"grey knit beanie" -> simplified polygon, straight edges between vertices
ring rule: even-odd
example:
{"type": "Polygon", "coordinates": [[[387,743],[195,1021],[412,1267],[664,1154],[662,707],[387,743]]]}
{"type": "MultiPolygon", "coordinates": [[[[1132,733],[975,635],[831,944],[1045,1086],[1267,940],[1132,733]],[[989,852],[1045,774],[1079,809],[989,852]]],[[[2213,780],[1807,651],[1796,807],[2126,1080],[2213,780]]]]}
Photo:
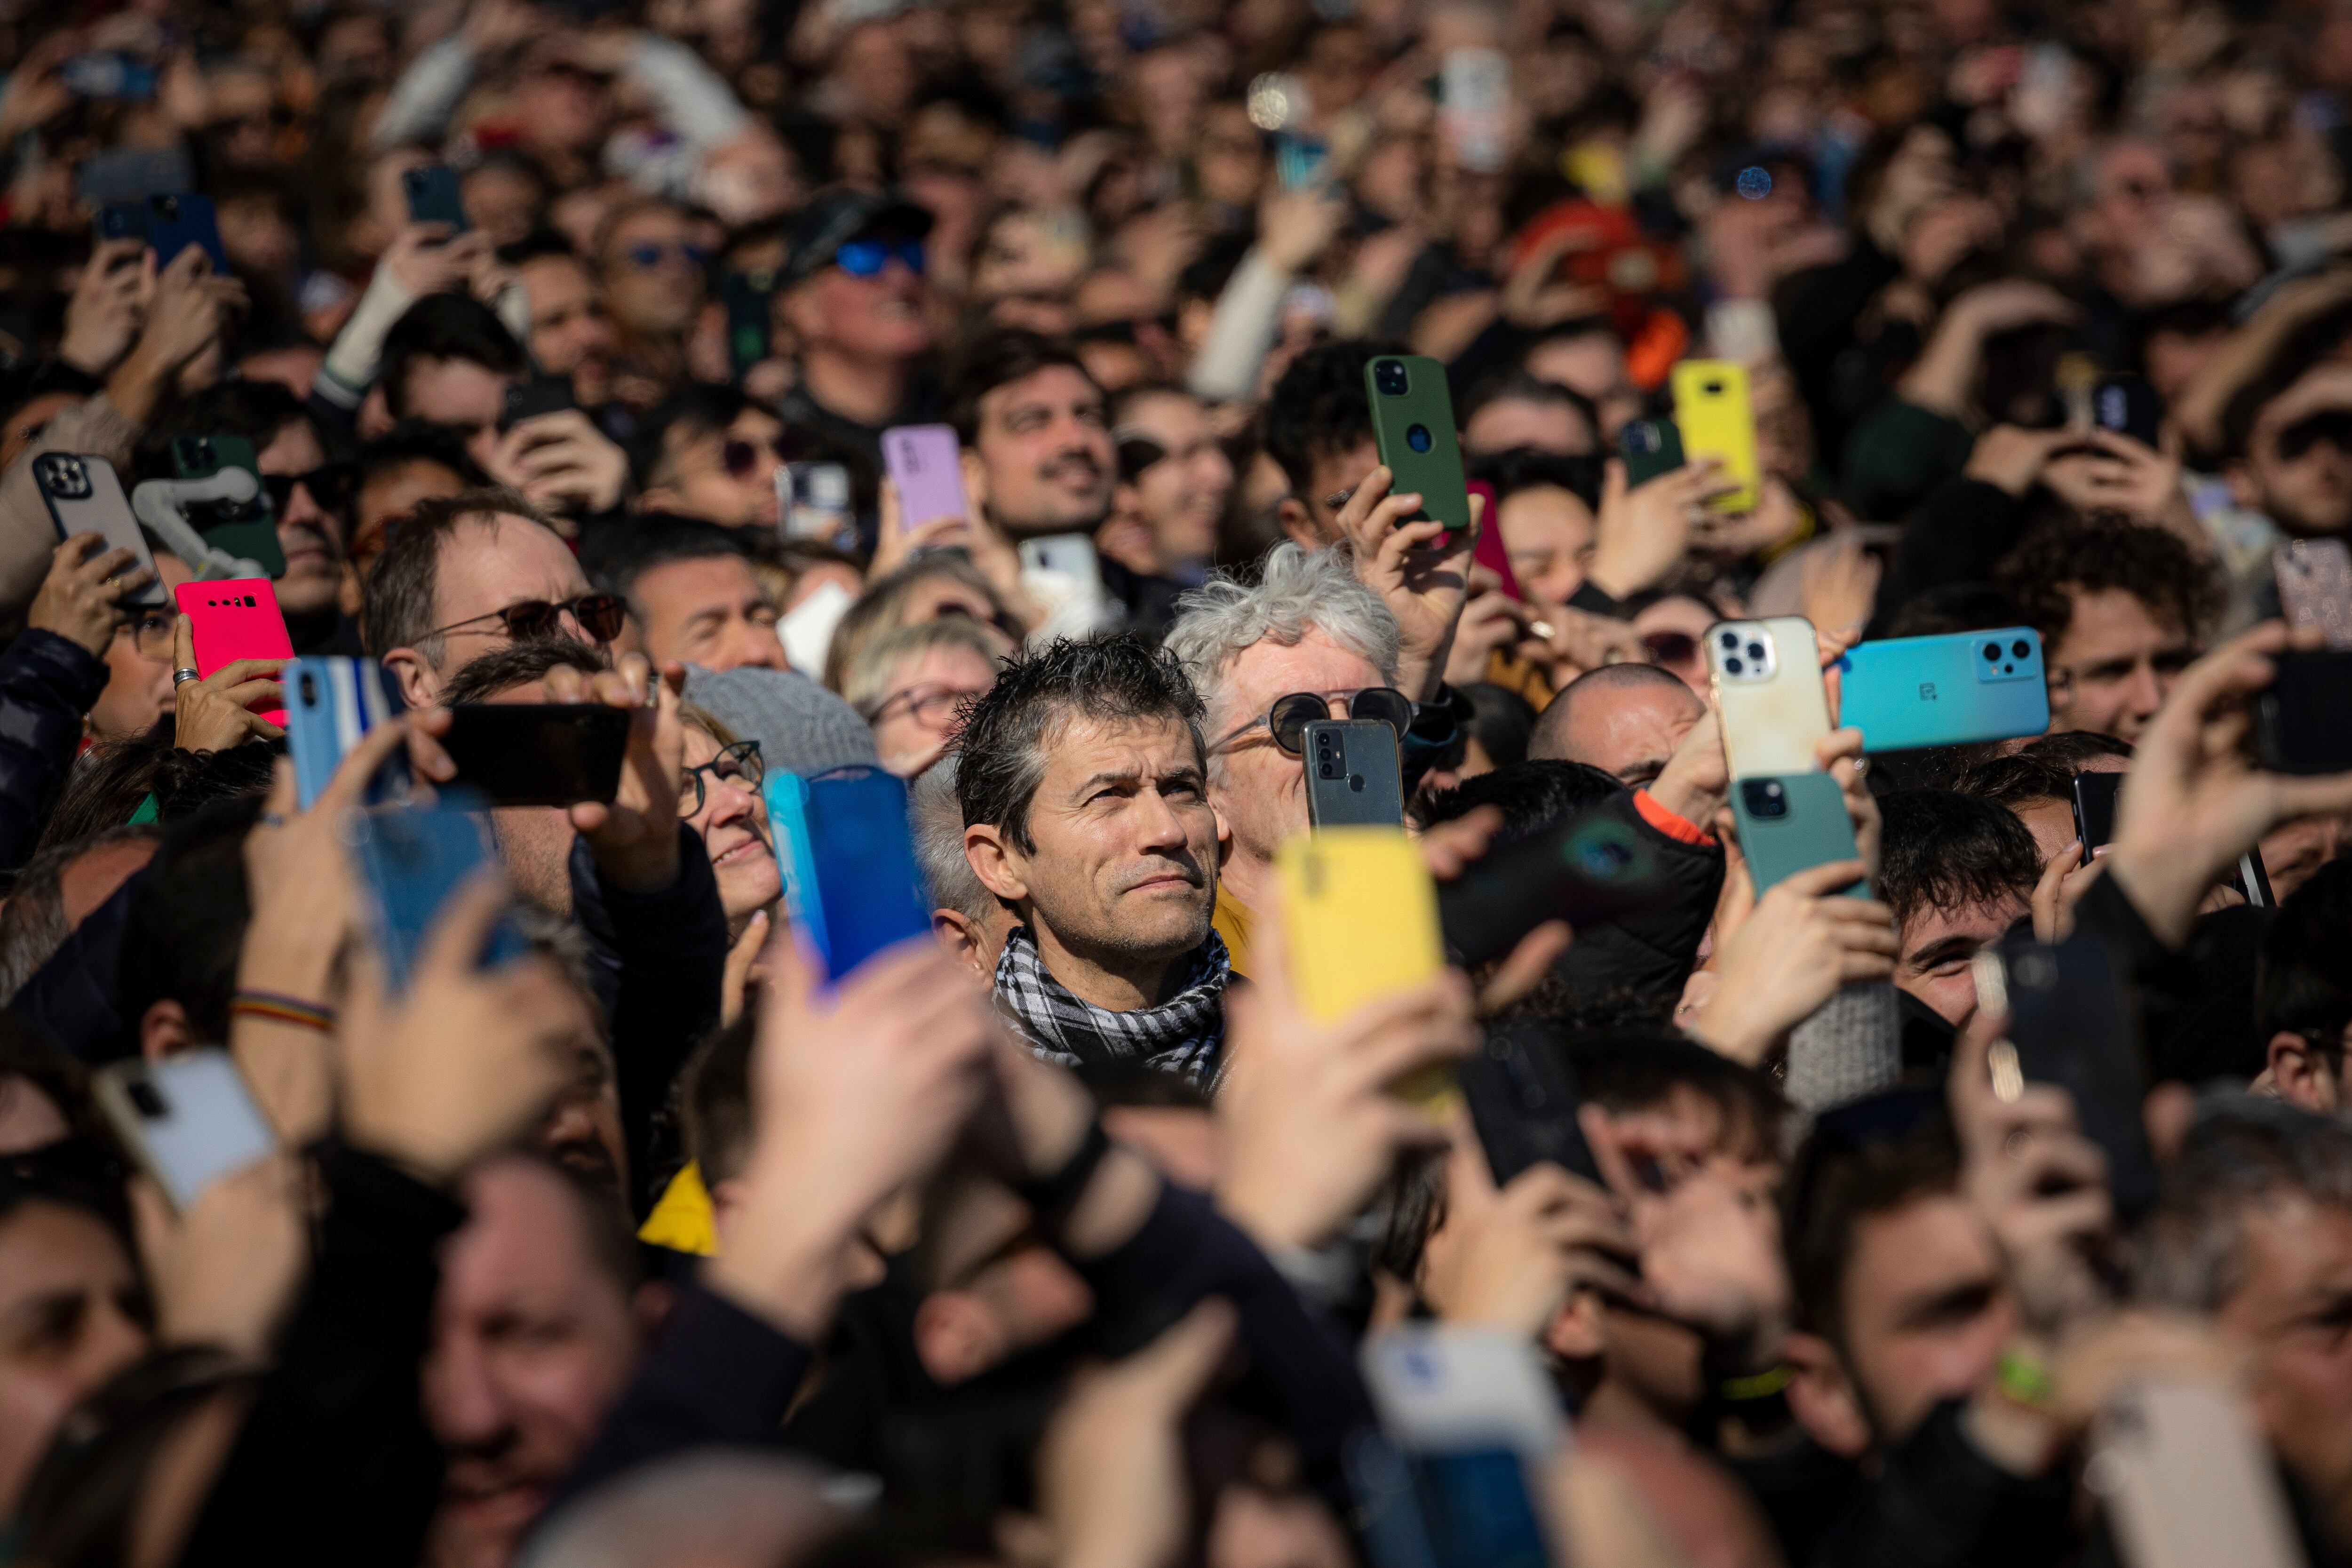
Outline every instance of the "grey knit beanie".
{"type": "Polygon", "coordinates": [[[763,763],[769,769],[811,776],[850,765],[879,766],[869,726],[841,698],[799,673],[749,666],[719,672],[690,666],[684,693],[742,738],[758,741],[763,763]]]}

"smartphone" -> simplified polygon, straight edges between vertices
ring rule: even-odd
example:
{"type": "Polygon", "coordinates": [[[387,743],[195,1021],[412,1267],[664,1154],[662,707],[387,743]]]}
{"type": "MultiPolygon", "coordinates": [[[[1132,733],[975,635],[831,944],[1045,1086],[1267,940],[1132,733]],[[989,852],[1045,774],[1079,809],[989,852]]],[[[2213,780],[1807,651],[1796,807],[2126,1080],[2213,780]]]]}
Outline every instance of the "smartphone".
{"type": "MultiPolygon", "coordinates": [[[[259,483],[251,501],[190,502],[184,508],[189,521],[208,543],[232,556],[256,563],[270,578],[283,577],[286,568],[268,489],[259,483]]],[[[255,444],[247,437],[229,436],[188,436],[173,438],[170,447],[176,477],[184,479],[207,479],[227,468],[241,468],[259,479],[255,444]]]]}
{"type": "Polygon", "coordinates": [[[176,1212],[185,1213],[210,1183],[257,1163],[276,1151],[277,1140],[229,1053],[215,1047],[178,1052],[152,1063],[135,1058],[113,1062],[93,1076],[94,1098],[122,1145],[157,1183],[176,1212]]]}
{"type": "Polygon", "coordinates": [[[76,192],[82,205],[96,211],[110,204],[131,204],[140,210],[139,226],[131,232],[145,235],[145,202],[153,194],[188,191],[194,184],[193,163],[184,146],[175,144],[167,148],[114,148],[96,153],[78,163],[75,175],[76,192]]]}
{"type": "Polygon", "coordinates": [[[202,247],[209,258],[214,275],[226,277],[230,270],[218,231],[214,205],[208,196],[192,193],[168,193],[151,195],[147,200],[147,234],[159,268],[167,266],[192,244],[202,247]]]}
{"type": "Polygon", "coordinates": [[[1302,736],[1309,825],[1317,830],[1337,826],[1402,826],[1403,805],[1398,742],[1395,731],[1383,721],[1319,720],[1305,724],[1302,736]]]}
{"type": "MultiPolygon", "coordinates": [[[[345,757],[369,731],[403,715],[404,705],[395,679],[373,658],[329,656],[299,657],[285,676],[289,704],[285,727],[301,808],[308,811],[330,784],[345,757]]],[[[394,797],[404,790],[408,778],[405,754],[395,753],[366,795],[369,805],[394,797]]]]}
{"type": "Polygon", "coordinates": [[[1420,492],[1423,508],[1410,521],[1435,520],[1456,536],[1471,528],[1468,495],[1444,368],[1439,361],[1424,356],[1381,355],[1368,362],[1364,373],[1379,458],[1394,475],[1392,493],[1420,492]]]}
{"type": "MultiPolygon", "coordinates": [[[[84,532],[100,532],[108,548],[131,550],[137,563],[154,571],[153,555],[129,503],[112,464],[103,458],[51,452],[35,458],[31,466],[35,479],[61,540],[84,532]]],[[[121,602],[128,606],[161,607],[169,601],[160,577],[121,602]]]]}
{"type": "Polygon", "coordinates": [[[1278,181],[1284,190],[1296,190],[1328,184],[1328,147],[1325,142],[1285,131],[1277,133],[1275,139],[1275,164],[1278,181]]]}
{"type": "MultiPolygon", "coordinates": [[[[461,785],[444,785],[435,803],[392,805],[354,814],[346,833],[360,869],[371,927],[393,991],[405,991],[435,922],[451,895],[478,870],[497,861],[484,800],[461,785]]],[[[510,916],[499,919],[480,957],[481,967],[490,967],[528,953],[530,945],[510,916]]]]}
{"type": "Polygon", "coordinates": [[[1760,474],[1747,374],[1743,365],[1728,361],[1684,360],[1674,366],[1671,381],[1675,420],[1685,453],[1691,458],[1714,458],[1722,464],[1722,476],[1740,488],[1708,503],[1712,510],[1739,513],[1754,510],[1760,500],[1760,474]]]}
{"type": "Polygon", "coordinates": [[[58,68],[58,81],[78,97],[89,100],[146,101],[154,98],[159,78],[155,67],[118,52],[95,52],[70,57],[58,68]]]}
{"type": "Polygon", "coordinates": [[[2147,382],[2136,375],[2112,374],[2098,379],[2091,391],[2090,410],[2093,423],[2098,427],[2127,437],[2152,449],[2159,447],[2164,409],[2160,397],[2147,382]]]}
{"type": "Polygon", "coordinates": [[[1374,1542],[1381,1541],[1380,1522],[1405,1510],[1397,1505],[1408,1499],[1427,1563],[1452,1568],[1548,1568],[1552,1560],[1541,1495],[1543,1475],[1565,1437],[1553,1385],[1525,1337],[1493,1329],[1414,1323],[1368,1339],[1361,1360],[1381,1429],[1351,1452],[1350,1478],[1362,1500],[1374,1542]]]}
{"type": "Polygon", "coordinates": [[[2331,648],[2313,651],[2288,651],[2276,656],[2273,683],[2259,694],[2256,702],[2256,750],[2263,765],[2271,771],[2293,773],[2326,773],[2352,770],[2352,649],[2331,648]]]}
{"type": "Polygon", "coordinates": [[[2249,905],[2257,908],[2276,909],[2277,901],[2260,850],[2258,846],[2242,856],[2231,882],[2246,899],[2249,905]]]}
{"type": "Polygon", "coordinates": [[[2298,1568],[2305,1562],[2270,1449],[2261,1436],[2241,1394],[2221,1382],[2182,1379],[2126,1382],[2110,1395],[2091,1426],[2089,1462],[2124,1564],[2135,1568],[2298,1568]]]}
{"type": "MultiPolygon", "coordinates": [[[[1823,864],[1860,858],[1852,821],[1838,781],[1824,772],[1736,779],[1731,793],[1739,846],[1758,898],[1788,876],[1823,864]]],[[[1871,895],[1866,879],[1841,889],[1849,896],[1866,899],[1871,895]]]]}
{"type": "Polygon", "coordinates": [[[601,704],[530,704],[480,703],[452,706],[450,727],[440,742],[456,766],[457,782],[480,792],[493,806],[565,806],[583,802],[609,803],[615,797],[633,717],[629,710],[601,704]]]}
{"type": "Polygon", "coordinates": [[[2283,616],[2291,626],[2317,626],[2330,648],[2352,647],[2352,551],[2342,539],[2293,540],[2274,549],[2273,555],[2274,576],[2283,616]]]}
{"type": "Polygon", "coordinates": [[[144,240],[147,237],[146,209],[143,201],[131,202],[110,202],[101,205],[94,221],[95,237],[101,242],[135,238],[144,240]]]}
{"type": "Polygon", "coordinates": [[[2107,1155],[2109,1189],[2117,1214],[2127,1221],[2146,1212],[2156,1199],[2158,1177],[2141,1115],[2146,1080],[2137,1020],[2104,941],[2089,931],[2078,931],[2063,942],[2046,945],[2021,935],[1978,952],[1973,962],[1978,997],[1985,1007],[2010,1015],[2009,1038],[2023,1079],[2064,1087],[2073,1098],[2080,1128],[2107,1155]]]}
{"type": "Polygon", "coordinates": [[[2072,779],[2074,825],[2085,857],[2112,840],[2115,828],[2117,799],[2126,773],[2115,771],[2076,773],[2072,779]]]}
{"type": "Polygon", "coordinates": [[[1359,826],[1297,837],[1279,847],[1276,859],[1295,988],[1308,1016],[1320,1023],[1335,1022],[1369,1001],[1419,985],[1441,973],[1446,963],[1439,935],[1434,884],[1417,847],[1400,826],[1359,826]]]}
{"type": "Polygon", "coordinates": [[[1830,732],[1831,723],[1814,628],[1803,616],[1717,623],[1705,637],[1712,693],[1718,713],[1730,774],[1736,778],[1819,772],[1818,743],[1830,732]]]}
{"type": "Polygon", "coordinates": [[[830,978],[840,979],[876,953],[899,942],[930,931],[930,905],[914,858],[905,783],[880,769],[856,767],[809,777],[783,772],[769,773],[763,787],[790,918],[830,978]]]}
{"type": "Polygon", "coordinates": [[[771,357],[772,279],[764,279],[731,270],[721,277],[720,290],[731,374],[738,385],[751,368],[771,357]]]}
{"type": "MultiPolygon", "coordinates": [[[[1493,571],[1499,578],[1501,590],[1513,600],[1526,604],[1526,595],[1516,575],[1501,528],[1496,525],[1483,527],[1474,544],[1473,559],[1475,563],[1493,571]]],[[[1485,497],[1484,516],[1491,525],[1497,523],[1497,503],[1492,484],[1481,480],[1471,482],[1468,488],[1472,493],[1485,497]]]]}
{"type": "Polygon", "coordinates": [[[1494,850],[1439,889],[1440,924],[1447,952],[1458,965],[1469,971],[1507,955],[1528,932],[1548,921],[1563,920],[1575,928],[1659,907],[1675,900],[1675,889],[1663,879],[1657,855],[1630,823],[1607,810],[1599,809],[1494,850]]]}
{"type": "Polygon", "coordinates": [[[1601,1179],[1577,1118],[1580,1098],[1573,1068],[1564,1054],[1561,1032],[1556,1026],[1533,1020],[1491,1025],[1480,1050],[1456,1063],[1455,1073],[1496,1186],[1504,1186],[1530,1166],[1548,1162],[1597,1184],[1601,1179]]]}
{"type": "Polygon", "coordinates": [[[2050,718],[2041,637],[2032,627],[2013,626],[1985,631],[1864,641],[1849,649],[1836,663],[1841,674],[1839,724],[1861,729],[1866,751],[1874,752],[2042,735],[2048,729],[2050,718]]]}
{"type": "Polygon", "coordinates": [[[466,232],[469,226],[463,206],[458,175],[455,170],[443,164],[429,164],[404,169],[401,177],[411,223],[448,225],[454,234],[466,232]]]}
{"type": "Polygon", "coordinates": [[[1473,174],[1492,174],[1502,171],[1508,153],[1510,60],[1501,50],[1486,47],[1465,47],[1449,49],[1442,59],[1440,76],[1440,122],[1459,168],[1473,174]]]}
{"type": "Polygon", "coordinates": [[[1671,419],[1651,418],[1629,421],[1619,433],[1620,453],[1626,466],[1629,489],[1636,487],[1684,466],[1685,461],[1680,431],[1671,419]]]}
{"type": "MultiPolygon", "coordinates": [[[[250,658],[290,659],[295,656],[288,631],[269,581],[264,577],[184,583],[173,590],[179,611],[191,618],[198,674],[206,678],[233,661],[250,658]]],[[[285,724],[285,709],[255,710],[268,722],[285,724]]]]}
{"type": "Polygon", "coordinates": [[[856,527],[852,513],[850,482],[846,468],[838,462],[803,461],[780,465],[775,476],[782,535],[788,539],[812,539],[834,545],[854,541],[856,527]]]}
{"type": "Polygon", "coordinates": [[[953,426],[946,425],[893,426],[883,433],[882,447],[887,475],[897,489],[903,524],[910,530],[942,518],[968,519],[970,510],[961,478],[960,443],[953,426]]]}
{"type": "Polygon", "coordinates": [[[550,414],[570,411],[577,406],[571,377],[541,374],[510,385],[505,391],[499,424],[500,431],[509,430],[520,422],[550,414]]]}

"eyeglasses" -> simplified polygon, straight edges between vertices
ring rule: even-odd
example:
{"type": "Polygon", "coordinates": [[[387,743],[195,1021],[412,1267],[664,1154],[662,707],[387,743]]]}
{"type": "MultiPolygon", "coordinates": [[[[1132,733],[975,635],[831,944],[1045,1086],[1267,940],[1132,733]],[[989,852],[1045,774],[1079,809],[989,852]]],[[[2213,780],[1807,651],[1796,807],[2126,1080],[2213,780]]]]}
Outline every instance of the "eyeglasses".
{"type": "Polygon", "coordinates": [[[928,258],[922,242],[915,239],[887,240],[865,239],[846,241],[838,247],[833,259],[851,276],[867,279],[880,275],[893,258],[900,261],[919,278],[925,274],[928,258]]]}
{"type": "Polygon", "coordinates": [[[1389,724],[1401,741],[1412,722],[1415,706],[1400,691],[1383,686],[1345,692],[1288,694],[1276,700],[1267,712],[1234,730],[1209,747],[1212,752],[1221,751],[1262,724],[1267,728],[1276,744],[1287,755],[1297,757],[1303,753],[1305,724],[1330,717],[1330,704],[1344,696],[1348,700],[1348,716],[1356,720],[1376,720],[1389,724]]]}
{"type": "Polygon", "coordinates": [[[299,487],[307,490],[319,507],[329,511],[341,510],[351,500],[356,489],[357,466],[349,463],[331,462],[302,474],[261,476],[261,481],[270,499],[276,515],[283,517],[290,507],[293,492],[299,487]]]}
{"type": "Polygon", "coordinates": [[[764,452],[774,465],[789,461],[780,437],[756,440],[730,437],[720,447],[720,458],[725,470],[732,479],[742,479],[751,477],[757,470],[764,452]]]}
{"type": "Polygon", "coordinates": [[[892,694],[865,716],[869,725],[877,727],[903,710],[926,727],[936,727],[952,716],[959,704],[979,694],[973,689],[934,683],[918,686],[892,694]]]}
{"type": "Polygon", "coordinates": [[[138,656],[154,662],[166,662],[173,658],[176,616],[173,611],[163,609],[146,609],[133,612],[118,629],[118,636],[130,636],[138,656]]]}
{"type": "Polygon", "coordinates": [[[529,600],[435,629],[425,636],[441,636],[492,619],[502,621],[507,635],[518,643],[541,640],[559,635],[562,618],[567,611],[592,639],[603,645],[614,640],[625,624],[626,604],[619,595],[593,594],[558,603],[529,600]]]}
{"type": "Polygon", "coordinates": [[[630,245],[621,253],[631,265],[640,270],[653,270],[673,258],[682,260],[689,267],[698,269],[707,267],[713,254],[709,247],[683,241],[665,242],[647,241],[630,245]]]}
{"type": "Polygon", "coordinates": [[[710,762],[685,770],[678,798],[678,816],[683,821],[699,815],[705,808],[707,798],[705,778],[733,784],[756,795],[764,778],[764,765],[757,741],[746,740],[723,747],[710,762]]]}

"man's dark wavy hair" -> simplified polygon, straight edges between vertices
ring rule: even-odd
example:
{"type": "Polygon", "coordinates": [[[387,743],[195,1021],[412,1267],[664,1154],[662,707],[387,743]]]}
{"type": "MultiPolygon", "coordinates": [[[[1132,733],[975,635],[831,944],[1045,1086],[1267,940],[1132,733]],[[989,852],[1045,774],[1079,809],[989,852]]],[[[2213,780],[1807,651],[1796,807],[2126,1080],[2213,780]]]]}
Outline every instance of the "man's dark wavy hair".
{"type": "Polygon", "coordinates": [[[1897,791],[1880,799],[1883,826],[1879,892],[1902,922],[1925,907],[1949,909],[1991,901],[2009,892],[2029,896],[2040,878],[2039,856],[2032,836],[2011,811],[1993,802],[1949,790],[1923,788],[1897,791]]]}
{"type": "Polygon", "coordinates": [[[1205,770],[1207,750],[1201,731],[1205,708],[1172,654],[1129,634],[1112,633],[1082,639],[1060,638],[1006,665],[993,687],[966,709],[956,740],[958,799],[965,825],[988,824],[1009,833],[1025,853],[1035,849],[1027,829],[1030,804],[1046,770],[1051,748],[1074,721],[1180,720],[1189,731],[1205,770]]]}
{"type": "Polygon", "coordinates": [[[1370,404],[1363,382],[1364,367],[1376,354],[1411,352],[1394,343],[1350,339],[1322,343],[1299,354],[1281,377],[1266,405],[1263,427],[1263,447],[1286,476],[1293,496],[1311,508],[1314,465],[1318,458],[1345,452],[1373,437],[1370,404]]]}
{"type": "Polygon", "coordinates": [[[2226,588],[2213,569],[2197,558],[2181,540],[2162,529],[2105,517],[2053,521],[2030,531],[1996,569],[1996,584],[2016,603],[2027,622],[2041,634],[2046,649],[2063,638],[2073,618],[2074,599],[2082,594],[2119,589],[2140,600],[2156,616],[2200,642],[2217,620],[2225,603],[2226,588]]]}

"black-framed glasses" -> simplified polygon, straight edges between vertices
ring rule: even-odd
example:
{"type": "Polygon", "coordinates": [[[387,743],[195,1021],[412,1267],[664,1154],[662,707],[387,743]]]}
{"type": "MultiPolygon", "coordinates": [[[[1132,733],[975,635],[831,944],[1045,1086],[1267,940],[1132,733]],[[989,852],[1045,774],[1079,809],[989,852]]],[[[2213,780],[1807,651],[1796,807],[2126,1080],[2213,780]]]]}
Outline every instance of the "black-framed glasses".
{"type": "Polygon", "coordinates": [[[626,624],[626,602],[617,595],[593,594],[558,603],[529,600],[432,630],[426,636],[441,636],[492,619],[502,621],[507,636],[518,642],[541,640],[560,634],[562,616],[568,611],[587,635],[600,645],[611,643],[626,624]]]}
{"type": "Polygon", "coordinates": [[[129,635],[139,656],[155,662],[166,662],[173,656],[173,641],[177,617],[175,611],[161,608],[133,609],[118,629],[118,635],[129,635]]]}
{"type": "Polygon", "coordinates": [[[340,511],[350,503],[357,490],[357,465],[341,462],[330,462],[302,474],[261,475],[261,481],[271,500],[275,514],[282,518],[289,509],[294,489],[299,486],[308,490],[316,505],[331,512],[340,511]]]}
{"type": "Polygon", "coordinates": [[[1303,753],[1305,724],[1330,717],[1330,703],[1346,698],[1348,717],[1356,720],[1376,720],[1389,724],[1401,742],[1414,719],[1414,705],[1402,692],[1391,688],[1374,686],[1351,692],[1293,693],[1276,699],[1267,711],[1234,730],[1210,746],[1213,752],[1221,751],[1256,728],[1265,726],[1278,748],[1294,758],[1303,753]]]}
{"type": "Polygon", "coordinates": [[[744,740],[724,746],[710,762],[686,769],[678,798],[678,814],[681,820],[690,819],[703,812],[707,799],[706,778],[737,785],[756,795],[764,777],[764,766],[757,740],[744,740]]]}

